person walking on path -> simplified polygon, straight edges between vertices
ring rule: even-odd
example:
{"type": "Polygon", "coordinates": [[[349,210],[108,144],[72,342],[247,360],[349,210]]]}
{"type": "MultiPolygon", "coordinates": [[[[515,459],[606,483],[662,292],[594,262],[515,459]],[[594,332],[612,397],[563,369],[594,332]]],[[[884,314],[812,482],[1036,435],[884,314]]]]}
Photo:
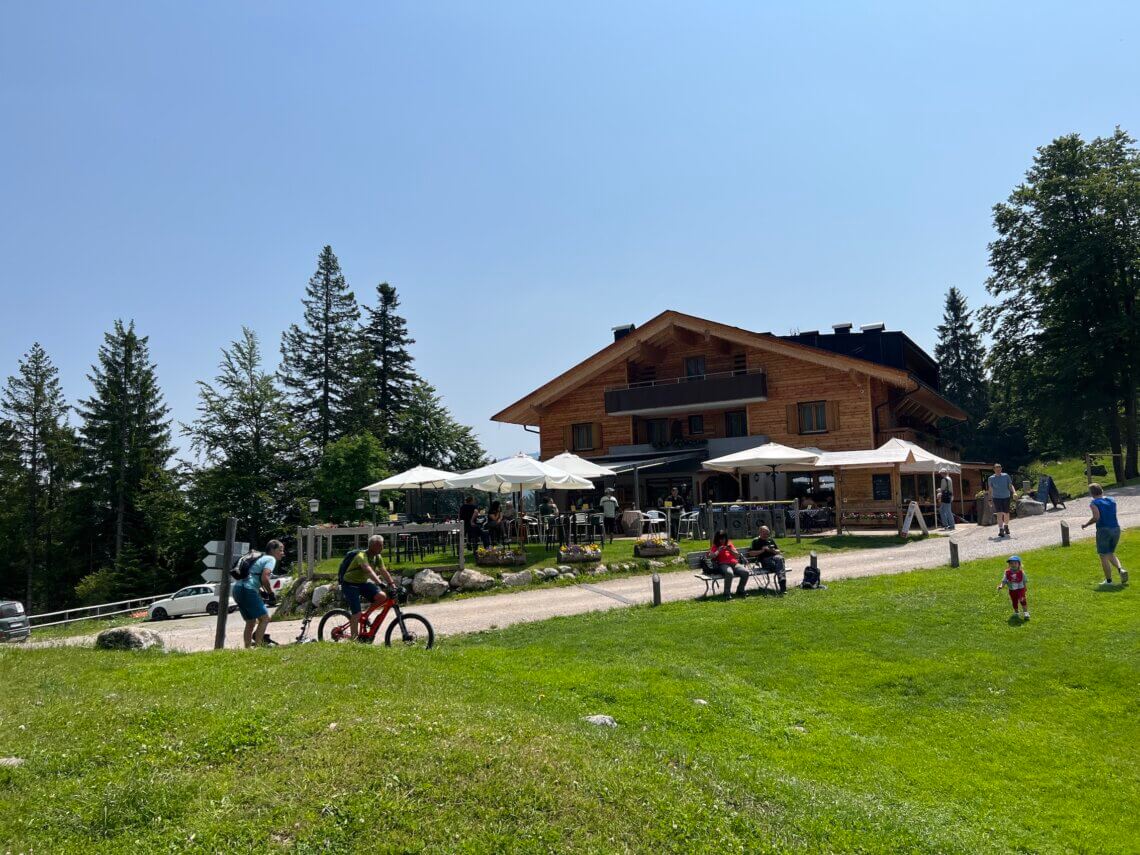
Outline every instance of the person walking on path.
{"type": "Polygon", "coordinates": [[[253,563],[247,576],[232,585],[231,594],[238,607],[245,622],[243,637],[244,647],[263,646],[269,615],[261,594],[261,589],[271,593],[270,576],[278,561],[284,557],[284,545],[278,540],[270,540],[266,545],[266,552],[253,563]]]}
{"type": "Polygon", "coordinates": [[[995,463],[993,467],[994,473],[987,480],[987,492],[992,500],[999,527],[999,537],[1010,536],[1009,524],[1010,516],[1010,504],[1014,489],[1014,485],[1010,475],[1003,472],[1001,464],[995,463]]]}
{"type": "Polygon", "coordinates": [[[1094,524],[1096,525],[1096,549],[1101,562],[1106,584],[1112,584],[1112,566],[1116,567],[1122,584],[1128,584],[1128,574],[1115,553],[1121,533],[1117,517],[1117,507],[1114,499],[1104,495],[1103,489],[1098,483],[1093,483],[1088,486],[1092,500],[1090,504],[1092,516],[1086,523],[1082,524],[1082,529],[1094,524]]]}
{"type": "Polygon", "coordinates": [[[742,598],[745,594],[745,588],[750,575],[749,571],[740,565],[740,554],[729,539],[725,530],[721,529],[715,532],[708,554],[713,557],[719,572],[724,578],[724,584],[725,588],[724,597],[726,601],[731,599],[732,593],[731,587],[734,576],[739,579],[736,595],[742,598]]]}
{"type": "Polygon", "coordinates": [[[614,494],[614,488],[606,488],[605,493],[600,501],[603,513],[605,530],[610,533],[611,537],[617,533],[617,526],[619,503],[614,494]]]}
{"type": "Polygon", "coordinates": [[[1003,574],[1002,580],[998,586],[998,590],[1007,586],[1013,609],[1013,618],[1018,617],[1018,611],[1019,603],[1023,611],[1023,618],[1027,621],[1030,617],[1027,606],[1026,591],[1026,578],[1019,555],[1012,555],[1007,560],[1007,566],[1003,574]]]}
{"type": "Polygon", "coordinates": [[[941,480],[939,493],[940,511],[942,526],[944,530],[955,530],[955,521],[953,511],[953,482],[948,471],[944,469],[941,473],[941,480]]]}

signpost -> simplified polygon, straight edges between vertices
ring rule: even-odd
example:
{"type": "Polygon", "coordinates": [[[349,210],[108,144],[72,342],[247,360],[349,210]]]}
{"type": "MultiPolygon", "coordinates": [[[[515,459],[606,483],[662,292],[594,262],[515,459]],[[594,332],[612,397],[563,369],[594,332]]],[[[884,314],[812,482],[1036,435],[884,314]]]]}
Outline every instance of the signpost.
{"type": "Polygon", "coordinates": [[[908,506],[907,513],[900,532],[901,536],[907,536],[912,523],[917,520],[924,535],[929,534],[929,530],[925,521],[924,517],[919,508],[917,502],[911,501],[908,506]]]}
{"type": "MultiPolygon", "coordinates": [[[[225,562],[225,541],[211,541],[203,547],[209,554],[200,560],[206,569],[201,575],[202,579],[207,583],[216,584],[221,582],[225,571],[228,567],[225,562]]],[[[248,552],[249,544],[244,542],[234,542],[233,547],[233,556],[239,556],[248,552]]]]}
{"type": "Polygon", "coordinates": [[[203,547],[210,553],[212,558],[220,551],[222,560],[220,568],[216,568],[216,572],[220,573],[220,585],[218,593],[218,613],[214,649],[222,649],[225,645],[226,622],[229,611],[230,589],[231,578],[228,571],[232,566],[236,555],[242,554],[248,550],[248,543],[235,543],[237,519],[229,516],[226,525],[226,536],[224,541],[212,541],[203,547]],[[241,547],[241,552],[237,552],[237,547],[241,547]]]}

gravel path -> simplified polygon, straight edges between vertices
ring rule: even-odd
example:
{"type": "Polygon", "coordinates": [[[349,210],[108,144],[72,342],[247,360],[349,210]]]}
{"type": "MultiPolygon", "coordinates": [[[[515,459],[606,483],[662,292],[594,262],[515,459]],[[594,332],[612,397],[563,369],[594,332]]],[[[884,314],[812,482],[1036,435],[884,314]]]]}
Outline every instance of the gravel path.
{"type": "MultiPolygon", "coordinates": [[[[651,577],[637,576],[559,588],[526,590],[514,593],[412,606],[412,610],[429,617],[438,635],[451,635],[505,627],[518,623],[651,602],[651,577]]],[[[996,538],[997,527],[960,526],[952,533],[962,561],[995,557],[994,576],[999,576],[1003,558],[1012,553],[1060,544],[1060,521],[1069,522],[1074,561],[1087,565],[1090,582],[1100,578],[1101,570],[1090,540],[1096,530],[1079,528],[1090,516],[1087,497],[1070,501],[1066,510],[1049,511],[1043,516],[1012,520],[1010,538],[996,538]]],[[[949,562],[948,536],[936,531],[936,536],[895,548],[857,550],[829,556],[819,562],[825,581],[857,577],[899,573],[921,568],[944,566],[949,562]]],[[[216,619],[203,617],[145,625],[163,634],[169,648],[186,651],[212,650],[216,619]]],[[[703,592],[703,586],[688,570],[661,574],[663,601],[691,600],[703,592]]],[[[1119,521],[1124,528],[1140,527],[1140,486],[1111,491],[1117,501],[1119,521]]],[[[301,628],[298,620],[270,624],[270,633],[280,641],[292,640],[301,628]]],[[[240,615],[231,615],[227,636],[227,647],[240,647],[240,615]]],[[[807,559],[795,559],[788,575],[789,587],[800,582],[807,559]]],[[[40,644],[91,644],[94,638],[90,636],[40,644]]],[[[310,628],[314,636],[317,628],[315,620],[310,628]]]]}

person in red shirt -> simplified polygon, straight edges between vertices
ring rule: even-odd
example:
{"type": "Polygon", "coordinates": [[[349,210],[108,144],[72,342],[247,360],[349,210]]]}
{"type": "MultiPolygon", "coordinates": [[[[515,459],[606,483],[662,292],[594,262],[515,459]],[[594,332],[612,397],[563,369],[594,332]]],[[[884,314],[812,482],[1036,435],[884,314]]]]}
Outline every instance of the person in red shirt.
{"type": "Polygon", "coordinates": [[[729,539],[725,530],[721,529],[716,531],[710,545],[709,555],[713,557],[719,571],[723,575],[725,589],[724,600],[731,600],[731,587],[734,576],[739,580],[736,594],[739,598],[745,595],[745,587],[750,574],[748,570],[741,565],[741,556],[729,539]]]}
{"type": "Polygon", "coordinates": [[[1026,578],[1019,555],[1012,555],[1007,561],[1007,567],[1004,572],[1002,580],[998,586],[998,590],[1007,586],[1012,604],[1014,618],[1018,617],[1019,604],[1023,611],[1023,619],[1028,620],[1030,616],[1027,608],[1026,589],[1026,578]]]}

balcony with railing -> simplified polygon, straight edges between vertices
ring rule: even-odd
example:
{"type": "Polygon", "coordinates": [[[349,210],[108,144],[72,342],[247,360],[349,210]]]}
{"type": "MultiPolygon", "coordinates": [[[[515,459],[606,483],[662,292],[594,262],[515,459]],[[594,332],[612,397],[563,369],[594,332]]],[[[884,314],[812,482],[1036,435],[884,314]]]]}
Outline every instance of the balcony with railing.
{"type": "Polygon", "coordinates": [[[649,381],[609,387],[604,391],[606,414],[613,416],[636,415],[667,415],[695,410],[732,407],[767,400],[766,373],[761,369],[749,371],[739,370],[649,381]]]}

